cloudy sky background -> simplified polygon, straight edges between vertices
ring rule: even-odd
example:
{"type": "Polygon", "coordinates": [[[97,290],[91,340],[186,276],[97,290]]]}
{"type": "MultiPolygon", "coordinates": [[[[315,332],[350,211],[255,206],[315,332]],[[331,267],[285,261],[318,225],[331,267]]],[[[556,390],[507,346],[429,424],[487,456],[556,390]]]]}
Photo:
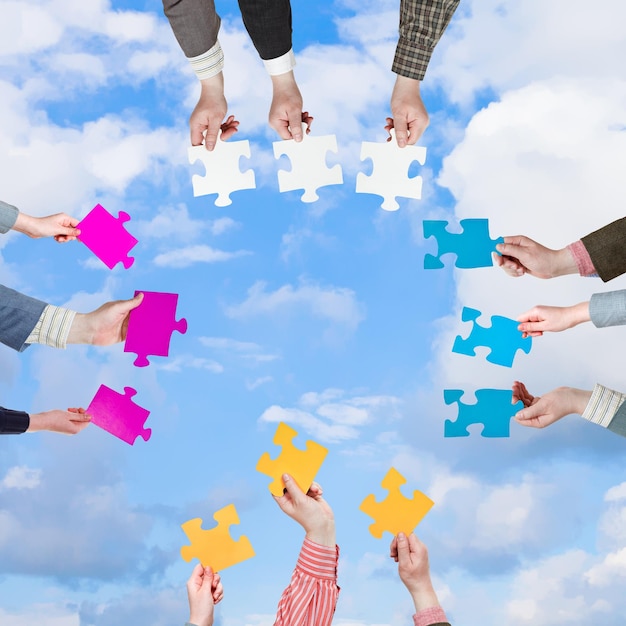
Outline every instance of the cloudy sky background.
{"type": "Polygon", "coordinates": [[[0,624],[61,626],[166,625],[183,623],[188,616],[184,583],[192,567],[180,559],[181,523],[235,502],[242,522],[232,533],[248,535],[258,556],[223,573],[225,592],[216,623],[222,626],[267,626],[295,562],[303,531],[279,512],[255,466],[280,419],[331,449],[319,478],[336,513],[342,555],[336,623],[342,626],[397,626],[410,623],[411,602],[388,556],[388,539],[374,540],[358,504],[371,491],[381,498],[380,479],[392,464],[437,504],[417,530],[428,546],[439,597],[454,624],[622,624],[626,604],[626,483],[623,439],[573,416],[542,432],[511,425],[511,439],[442,439],[443,421],[455,412],[443,403],[443,388],[475,389],[506,388],[517,378],[538,395],[562,384],[590,389],[596,381],[624,390],[619,330],[582,327],[536,340],[530,355],[519,354],[511,370],[449,352],[465,305],[512,318],[535,304],[574,304],[596,291],[623,288],[626,282],[568,277],[552,281],[508,278],[497,269],[423,271],[423,255],[434,247],[420,235],[423,218],[489,217],[492,235],[526,234],[556,249],[623,215],[626,106],[624,7],[619,1],[463,2],[434,57],[422,89],[432,122],[421,143],[428,147],[423,201],[403,201],[395,214],[380,211],[378,197],[353,193],[362,140],[381,141],[394,77],[389,69],[397,35],[397,2],[325,1],[312,9],[294,4],[296,75],[317,134],[336,134],[345,185],[321,190],[319,202],[305,206],[297,193],[279,194],[271,142],[277,139],[266,123],[271,85],[241,23],[235,1],[220,1],[228,108],[241,122],[238,139],[250,139],[258,188],[233,194],[231,207],[216,208],[211,197],[192,198],[187,121],[198,87],[157,3],[62,0],[46,2],[0,2],[0,197],[37,216],[62,211],[81,217],[96,203],[132,214],[129,230],[139,238],[133,269],[108,271],[80,243],[63,246],[11,233],[0,240],[0,281],[52,303],[87,311],[140,289],[180,292],[179,314],[189,320],[187,335],[173,335],[171,356],[138,370],[120,347],[58,351],[35,345],[22,355],[0,349],[2,405],[34,411],[88,404],[100,384],[136,387],[136,402],[151,410],[152,439],[130,447],[92,426],[74,439],[51,434],[5,437],[0,450],[0,624]]]}

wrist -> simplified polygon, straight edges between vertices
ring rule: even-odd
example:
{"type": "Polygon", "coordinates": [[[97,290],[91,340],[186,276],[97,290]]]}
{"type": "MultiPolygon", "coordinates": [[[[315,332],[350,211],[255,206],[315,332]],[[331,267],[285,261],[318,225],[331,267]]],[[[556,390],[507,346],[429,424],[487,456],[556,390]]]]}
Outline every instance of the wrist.
{"type": "Polygon", "coordinates": [[[570,307],[571,319],[571,326],[575,326],[582,323],[590,321],[589,301],[585,301],[570,307]]]}
{"type": "Polygon", "coordinates": [[[37,432],[45,429],[45,419],[43,414],[29,414],[29,423],[28,427],[25,432],[37,432]]]}
{"type": "Polygon", "coordinates": [[[334,521],[315,528],[307,530],[306,535],[307,539],[315,543],[323,546],[332,548],[336,546],[336,537],[335,526],[334,521]]]}
{"type": "Polygon", "coordinates": [[[293,70],[288,71],[280,74],[275,74],[270,76],[273,86],[274,92],[278,91],[289,90],[293,89],[295,87],[297,90],[297,84],[295,80],[295,76],[293,70]]]}
{"type": "Polygon", "coordinates": [[[575,388],[568,388],[571,396],[571,404],[570,408],[572,413],[580,415],[584,413],[587,406],[591,398],[592,392],[575,388]]]}
{"type": "Polygon", "coordinates": [[[210,95],[212,96],[218,93],[223,96],[224,86],[224,80],[223,73],[220,71],[219,73],[213,76],[206,78],[200,80],[201,90],[201,97],[205,95],[210,95]]]}
{"type": "Polygon", "coordinates": [[[17,216],[16,220],[13,226],[12,225],[12,230],[25,234],[30,237],[34,237],[36,218],[20,212],[17,216]]]}
{"type": "Polygon", "coordinates": [[[410,593],[414,603],[416,613],[428,608],[431,608],[440,606],[438,599],[431,582],[429,580],[423,584],[412,586],[410,590],[410,593]]]}
{"type": "Polygon", "coordinates": [[[570,274],[574,274],[578,272],[578,268],[575,260],[570,250],[567,247],[562,249],[554,251],[554,262],[551,274],[551,277],[556,277],[570,274]]]}
{"type": "Polygon", "coordinates": [[[76,313],[67,338],[67,344],[91,344],[93,341],[93,337],[94,333],[91,327],[89,314],[84,314],[76,313]]]}

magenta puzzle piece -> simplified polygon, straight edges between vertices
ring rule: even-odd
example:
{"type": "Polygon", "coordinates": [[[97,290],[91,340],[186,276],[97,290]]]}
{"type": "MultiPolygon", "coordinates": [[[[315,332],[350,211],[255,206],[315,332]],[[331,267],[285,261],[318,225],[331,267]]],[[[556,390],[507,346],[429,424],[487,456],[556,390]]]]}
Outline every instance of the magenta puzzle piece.
{"type": "Polygon", "coordinates": [[[144,296],[142,303],[130,313],[126,340],[124,348],[124,352],[133,352],[137,354],[137,358],[134,362],[134,366],[143,367],[150,365],[147,356],[168,356],[171,335],[176,330],[182,334],[187,332],[187,321],[183,318],[176,322],[176,313],[178,294],[142,291],[136,291],[135,295],[142,292],[144,296]]]}
{"type": "Polygon", "coordinates": [[[152,429],[145,429],[144,424],[151,412],[135,404],[132,399],[138,391],[131,387],[124,387],[124,394],[121,394],[102,384],[85,412],[91,416],[91,422],[131,445],[132,445],[139,435],[147,442],[150,438],[152,429]]]}
{"type": "Polygon", "coordinates": [[[128,256],[129,251],[138,243],[137,239],[125,230],[124,223],[131,219],[127,213],[121,211],[116,219],[105,208],[98,204],[76,226],[81,232],[77,238],[84,244],[111,269],[120,261],[126,269],[130,269],[135,259],[128,256]]]}

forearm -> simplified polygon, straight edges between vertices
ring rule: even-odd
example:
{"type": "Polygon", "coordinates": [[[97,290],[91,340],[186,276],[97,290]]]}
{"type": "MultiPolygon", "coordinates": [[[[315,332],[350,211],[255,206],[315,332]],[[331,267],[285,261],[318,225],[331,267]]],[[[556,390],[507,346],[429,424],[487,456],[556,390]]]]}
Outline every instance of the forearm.
{"type": "Polygon", "coordinates": [[[4,234],[14,227],[19,215],[19,210],[13,206],[0,200],[0,234],[4,234]]]}
{"type": "Polygon", "coordinates": [[[611,292],[593,294],[589,303],[589,311],[590,319],[597,328],[626,324],[626,290],[620,290],[611,292]]]}
{"type": "Polygon", "coordinates": [[[28,430],[30,423],[30,417],[28,413],[21,411],[17,411],[0,407],[0,434],[20,434],[25,432],[28,430]]]}
{"type": "Polygon", "coordinates": [[[27,346],[29,337],[39,321],[47,304],[40,300],[27,296],[0,284],[0,342],[17,351],[23,351],[27,346]]]}
{"type": "Polygon", "coordinates": [[[423,79],[435,47],[449,23],[458,5],[460,0],[401,0],[400,12],[399,38],[392,67],[392,71],[402,76],[417,80],[423,79]]]}

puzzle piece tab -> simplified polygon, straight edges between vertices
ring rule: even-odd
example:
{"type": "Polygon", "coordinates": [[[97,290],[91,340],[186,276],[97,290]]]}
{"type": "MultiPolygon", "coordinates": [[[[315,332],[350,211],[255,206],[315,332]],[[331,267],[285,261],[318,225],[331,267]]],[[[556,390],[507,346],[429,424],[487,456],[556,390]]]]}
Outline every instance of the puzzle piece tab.
{"type": "Polygon", "coordinates": [[[128,256],[129,251],[138,243],[137,239],[126,231],[124,224],[131,219],[127,213],[119,211],[118,218],[113,217],[105,208],[98,204],[75,226],[82,232],[76,238],[84,244],[111,269],[120,261],[125,269],[130,269],[135,259],[128,256]]]}
{"type": "Polygon", "coordinates": [[[452,233],[447,230],[448,221],[428,220],[423,220],[423,232],[425,238],[434,237],[438,243],[438,252],[437,256],[426,254],[424,260],[424,269],[439,269],[445,267],[440,256],[450,253],[456,254],[455,267],[465,269],[469,268],[488,267],[493,264],[492,252],[496,252],[494,245],[505,242],[502,237],[492,240],[489,234],[488,219],[464,219],[459,222],[463,230],[461,233],[452,233]]]}
{"type": "Polygon", "coordinates": [[[368,158],[372,159],[373,167],[372,174],[368,176],[361,172],[357,173],[356,186],[356,192],[372,194],[382,196],[384,200],[381,206],[385,211],[396,211],[400,207],[395,198],[400,197],[420,199],[422,191],[422,176],[408,178],[409,167],[416,161],[424,165],[426,157],[426,148],[421,146],[408,145],[403,148],[397,146],[394,129],[391,129],[392,141],[379,143],[375,142],[362,142],[360,158],[363,161],[368,158]]]}
{"type": "Polygon", "coordinates": [[[273,478],[273,482],[269,486],[270,492],[278,497],[283,495],[283,488],[282,475],[286,473],[292,476],[298,485],[304,492],[308,491],[328,452],[327,448],[311,440],[307,440],[305,451],[293,446],[293,440],[298,435],[297,431],[281,421],[278,426],[273,439],[274,444],[282,447],[281,454],[275,459],[271,459],[269,453],[264,453],[257,462],[256,470],[273,478]]]}
{"type": "Polygon", "coordinates": [[[192,180],[193,192],[195,197],[213,194],[218,194],[214,204],[221,207],[231,205],[230,194],[235,191],[256,188],[256,184],[254,171],[250,169],[243,172],[239,169],[240,158],[244,156],[250,158],[250,145],[248,140],[240,141],[222,141],[219,136],[213,151],[209,151],[203,146],[193,146],[188,149],[188,159],[191,164],[201,160],[205,167],[205,176],[193,175],[192,180]]]}
{"type": "Polygon", "coordinates": [[[452,350],[455,353],[476,357],[475,348],[479,346],[491,347],[491,353],[485,358],[489,362],[511,368],[517,351],[521,350],[527,354],[531,351],[532,343],[532,337],[523,338],[522,332],[517,329],[519,323],[515,320],[501,316],[491,316],[491,327],[483,327],[475,321],[481,316],[481,311],[464,306],[462,313],[462,321],[473,321],[473,328],[466,340],[459,335],[455,339],[452,350]]]}
{"type": "Polygon", "coordinates": [[[124,394],[120,394],[107,386],[101,385],[85,412],[91,416],[91,422],[132,446],[139,435],[147,442],[151,436],[151,430],[143,427],[151,412],[134,403],[132,399],[138,391],[131,387],[124,387],[124,394]]]}
{"type": "Polygon", "coordinates": [[[444,426],[444,437],[466,437],[470,435],[466,427],[473,424],[483,424],[482,437],[510,437],[510,418],[523,408],[523,402],[512,403],[512,390],[479,389],[475,392],[476,404],[466,404],[460,401],[465,392],[461,390],[444,390],[444,400],[446,404],[458,403],[458,416],[456,421],[446,420],[444,426]]]}
{"type": "Polygon", "coordinates": [[[241,523],[240,522],[235,506],[231,504],[215,512],[213,516],[218,525],[206,531],[202,527],[203,520],[199,518],[192,519],[180,525],[192,544],[181,548],[181,557],[188,562],[196,557],[204,567],[210,566],[215,573],[255,556],[254,550],[247,536],[241,536],[237,541],[233,540],[230,534],[230,526],[241,523]]]}
{"type": "Polygon", "coordinates": [[[291,170],[278,170],[279,191],[283,192],[302,189],[306,192],[301,197],[302,202],[313,202],[319,199],[317,189],[321,187],[343,183],[342,168],[338,163],[329,169],[326,164],[326,155],[328,151],[337,152],[337,143],[335,135],[317,136],[306,135],[307,124],[302,123],[303,141],[287,140],[273,142],[274,155],[276,159],[283,155],[287,155],[291,163],[291,170]]]}
{"type": "MultiPolygon", "coordinates": [[[[171,336],[175,330],[185,335],[187,329],[187,321],[183,318],[176,322],[176,313],[178,294],[145,291],[141,291],[144,295],[142,303],[130,313],[124,352],[133,352],[138,355],[133,365],[140,367],[149,366],[148,356],[168,356],[171,336]]],[[[141,292],[135,290],[135,295],[141,292]]]]}
{"type": "Polygon", "coordinates": [[[409,535],[422,520],[435,503],[420,491],[414,491],[411,499],[403,495],[400,488],[407,481],[393,466],[383,479],[380,485],[390,493],[382,502],[377,502],[374,495],[368,495],[360,505],[360,510],[376,520],[369,528],[372,535],[380,539],[385,531],[397,535],[399,531],[409,535]]]}

